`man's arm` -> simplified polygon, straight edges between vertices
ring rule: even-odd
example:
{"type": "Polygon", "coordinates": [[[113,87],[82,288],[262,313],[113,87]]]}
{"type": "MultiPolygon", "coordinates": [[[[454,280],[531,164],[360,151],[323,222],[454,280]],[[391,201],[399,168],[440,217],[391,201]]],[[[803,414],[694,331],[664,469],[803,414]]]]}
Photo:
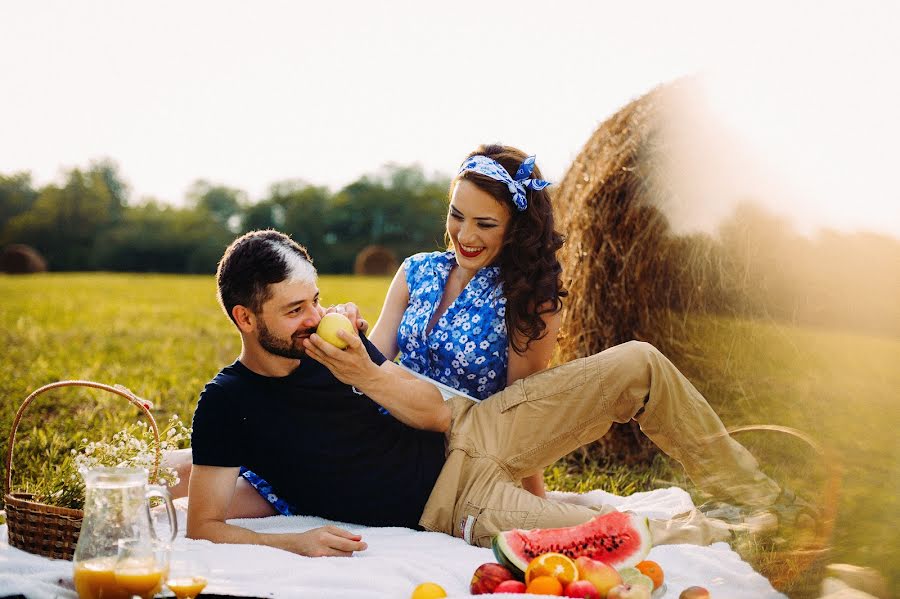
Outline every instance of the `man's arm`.
{"type": "Polygon", "coordinates": [[[450,427],[450,411],[437,387],[406,372],[394,363],[386,360],[380,367],[373,362],[359,336],[338,331],[337,335],[348,343],[348,347],[342,351],[314,334],[303,342],[309,356],[322,363],[341,381],[354,387],[388,410],[394,417],[411,427],[445,433],[450,427]]]}
{"type": "Polygon", "coordinates": [[[320,527],[301,533],[265,534],[225,523],[225,516],[233,495],[240,468],[193,465],[190,479],[187,525],[187,537],[195,539],[205,539],[217,543],[266,545],[310,557],[327,556],[351,556],[353,552],[365,550],[367,546],[359,536],[333,526],[320,527]]]}

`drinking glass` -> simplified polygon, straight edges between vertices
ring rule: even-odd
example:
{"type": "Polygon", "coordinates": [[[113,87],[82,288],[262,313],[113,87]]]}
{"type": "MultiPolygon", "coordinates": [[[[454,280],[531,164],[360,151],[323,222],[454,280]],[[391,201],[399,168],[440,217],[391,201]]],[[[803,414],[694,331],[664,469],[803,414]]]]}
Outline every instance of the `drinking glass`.
{"type": "Polygon", "coordinates": [[[118,553],[114,573],[116,583],[119,588],[133,597],[138,597],[142,599],[150,599],[162,590],[162,586],[167,574],[169,558],[169,545],[159,540],[135,539],[118,540],[118,553]]]}
{"type": "Polygon", "coordinates": [[[205,563],[195,558],[180,557],[170,562],[166,584],[175,595],[177,599],[193,599],[199,595],[207,585],[209,574],[209,568],[205,563]]]}

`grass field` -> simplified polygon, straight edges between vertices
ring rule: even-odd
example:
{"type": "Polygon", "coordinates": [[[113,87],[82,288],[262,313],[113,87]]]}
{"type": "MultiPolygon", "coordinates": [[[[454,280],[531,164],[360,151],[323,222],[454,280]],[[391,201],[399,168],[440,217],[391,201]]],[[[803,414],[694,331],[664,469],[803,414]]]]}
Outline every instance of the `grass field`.
{"type": "MultiPolygon", "coordinates": [[[[755,322],[710,318],[689,319],[676,363],[708,398],[727,424],[768,423],[792,426],[812,434],[844,468],[833,550],[828,560],[875,567],[888,577],[897,592],[900,541],[894,529],[900,501],[900,447],[894,435],[900,416],[896,395],[900,385],[900,340],[755,322]]],[[[49,274],[23,277],[0,276],[0,341],[0,451],[5,455],[10,425],[18,405],[34,388],[59,379],[87,379],[124,385],[154,403],[158,420],[174,413],[189,420],[198,393],[206,381],[239,353],[239,338],[215,302],[213,277],[91,274],[49,274]]],[[[117,396],[73,390],[38,399],[24,418],[13,462],[13,486],[21,490],[82,436],[98,437],[138,418],[138,412],[117,396]]],[[[685,480],[663,459],[649,469],[635,471],[583,457],[559,463],[548,470],[546,478],[549,488],[581,490],[598,487],[624,494],[685,480]]],[[[817,489],[823,462],[804,446],[759,433],[739,437],[765,462],[771,462],[799,488],[817,489]]],[[[319,281],[324,304],[355,300],[369,319],[375,321],[389,279],[325,276],[319,281]]]]}

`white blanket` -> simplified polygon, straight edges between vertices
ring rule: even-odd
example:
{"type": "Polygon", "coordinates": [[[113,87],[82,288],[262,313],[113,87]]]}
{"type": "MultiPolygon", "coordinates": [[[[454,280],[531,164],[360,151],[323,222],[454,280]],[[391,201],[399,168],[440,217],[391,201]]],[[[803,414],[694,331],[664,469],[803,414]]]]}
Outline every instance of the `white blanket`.
{"type": "MultiPolygon", "coordinates": [[[[490,550],[469,546],[461,540],[437,533],[419,532],[403,528],[373,528],[335,523],[362,535],[370,548],[350,558],[306,558],[263,546],[218,545],[184,538],[185,501],[178,500],[180,532],[172,550],[206,561],[210,568],[209,593],[260,597],[353,599],[386,598],[407,599],[417,584],[428,580],[444,587],[450,597],[466,597],[473,572],[482,563],[495,561],[490,550]]],[[[723,542],[706,547],[679,545],[659,546],[652,549],[648,558],[659,562],[666,575],[666,599],[676,599],[684,588],[694,585],[706,586],[716,599],[754,599],[784,596],[775,591],[764,577],[757,573],[723,542]]],[[[0,596],[22,594],[31,599],[77,599],[72,587],[72,566],[70,562],[36,557],[8,546],[6,528],[4,524],[0,529],[0,596]]],[[[688,494],[677,487],[620,497],[597,491],[581,495],[557,493],[549,494],[557,499],[586,504],[605,503],[653,517],[667,517],[690,509],[692,505],[688,494]]],[[[313,517],[276,517],[251,520],[236,520],[232,523],[261,532],[298,532],[333,522],[313,517]]]]}

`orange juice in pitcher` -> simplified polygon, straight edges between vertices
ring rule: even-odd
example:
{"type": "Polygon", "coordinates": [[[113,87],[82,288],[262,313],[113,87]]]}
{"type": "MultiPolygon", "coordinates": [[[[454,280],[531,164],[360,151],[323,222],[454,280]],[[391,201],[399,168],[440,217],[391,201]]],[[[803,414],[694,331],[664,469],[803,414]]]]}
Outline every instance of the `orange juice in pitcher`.
{"type": "Polygon", "coordinates": [[[123,588],[117,583],[115,573],[116,557],[102,557],[76,563],[74,567],[74,583],[79,599],[131,599],[131,593],[123,588]]]}
{"type": "Polygon", "coordinates": [[[85,495],[84,516],[74,556],[73,576],[79,599],[130,599],[134,596],[148,598],[161,591],[168,563],[169,542],[174,538],[177,528],[170,496],[164,488],[148,484],[147,470],[134,468],[96,468],[85,472],[85,495]],[[170,539],[159,541],[151,522],[148,499],[154,496],[165,499],[169,517],[170,539]]]}

